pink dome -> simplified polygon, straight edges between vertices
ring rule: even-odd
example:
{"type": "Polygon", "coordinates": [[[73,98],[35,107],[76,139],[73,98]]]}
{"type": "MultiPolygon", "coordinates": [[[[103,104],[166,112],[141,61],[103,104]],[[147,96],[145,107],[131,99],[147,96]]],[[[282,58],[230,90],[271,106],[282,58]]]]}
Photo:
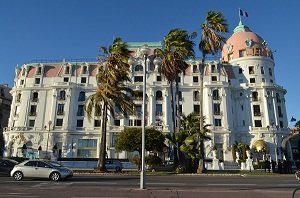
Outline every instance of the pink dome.
{"type": "Polygon", "coordinates": [[[240,22],[238,26],[234,29],[234,33],[233,34],[226,42],[223,47],[222,52],[222,60],[226,62],[228,62],[234,59],[235,59],[248,56],[262,56],[269,57],[273,59],[272,52],[268,49],[266,41],[260,37],[260,36],[253,32],[246,26],[245,26],[240,22]]]}

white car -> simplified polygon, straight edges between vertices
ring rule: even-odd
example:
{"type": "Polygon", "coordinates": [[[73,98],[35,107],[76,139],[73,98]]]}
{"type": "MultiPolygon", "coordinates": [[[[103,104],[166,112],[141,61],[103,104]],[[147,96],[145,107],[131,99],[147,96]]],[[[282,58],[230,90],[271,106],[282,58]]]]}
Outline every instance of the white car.
{"type": "Polygon", "coordinates": [[[64,167],[61,165],[57,163],[48,161],[40,160],[27,160],[15,166],[11,172],[11,176],[17,181],[19,181],[25,178],[47,178],[53,181],[57,181],[61,179],[73,177],[73,172],[71,169],[64,167]]]}

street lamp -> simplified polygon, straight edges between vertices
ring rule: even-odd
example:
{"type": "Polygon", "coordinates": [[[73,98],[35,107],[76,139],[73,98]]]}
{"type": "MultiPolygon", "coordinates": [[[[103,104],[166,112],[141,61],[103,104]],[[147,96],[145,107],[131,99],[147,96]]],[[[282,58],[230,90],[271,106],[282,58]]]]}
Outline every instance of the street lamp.
{"type": "MultiPolygon", "coordinates": [[[[48,159],[48,145],[49,141],[50,127],[52,123],[51,119],[48,123],[48,132],[47,137],[46,150],[46,159],[48,159]]],[[[46,129],[47,129],[47,126],[43,127],[46,129]]]]}
{"type": "Polygon", "coordinates": [[[147,61],[148,55],[150,51],[150,48],[147,46],[149,45],[145,45],[141,47],[140,51],[143,56],[144,60],[143,79],[143,92],[142,113],[143,111],[142,122],[142,159],[140,179],[140,189],[145,189],[145,125],[146,101],[146,79],[147,61]]]}
{"type": "MultiPolygon", "coordinates": [[[[275,127],[272,125],[274,125],[272,122],[271,130],[273,133],[273,137],[274,147],[274,151],[276,164],[278,164],[278,160],[277,145],[277,134],[275,132],[275,127]]],[[[277,131],[278,130],[278,126],[276,126],[277,131]]],[[[267,128],[269,129],[271,127],[268,126],[267,128]]]]}

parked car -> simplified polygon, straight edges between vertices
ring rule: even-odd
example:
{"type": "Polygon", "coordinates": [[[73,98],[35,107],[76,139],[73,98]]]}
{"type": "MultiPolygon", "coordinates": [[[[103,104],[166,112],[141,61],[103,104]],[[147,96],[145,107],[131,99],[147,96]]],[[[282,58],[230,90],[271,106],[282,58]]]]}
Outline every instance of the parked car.
{"type": "Polygon", "coordinates": [[[0,175],[5,176],[10,176],[10,174],[11,170],[15,167],[14,166],[18,164],[18,162],[14,160],[6,158],[0,158],[0,175]]]}
{"type": "Polygon", "coordinates": [[[105,166],[107,171],[112,171],[121,172],[123,168],[122,163],[118,160],[105,160],[105,166]]]}
{"type": "Polygon", "coordinates": [[[295,173],[296,179],[299,180],[300,180],[300,171],[298,169],[295,173]]]}
{"type": "Polygon", "coordinates": [[[53,181],[57,181],[61,179],[73,177],[73,172],[71,169],[64,167],[61,165],[55,162],[48,161],[42,160],[27,160],[15,166],[11,172],[11,176],[16,180],[19,181],[23,179],[24,178],[48,178],[53,181]]]}
{"type": "Polygon", "coordinates": [[[162,162],[162,164],[156,165],[149,165],[147,166],[147,170],[152,172],[161,171],[173,171],[175,170],[174,165],[175,164],[171,161],[166,161],[162,162]]]}

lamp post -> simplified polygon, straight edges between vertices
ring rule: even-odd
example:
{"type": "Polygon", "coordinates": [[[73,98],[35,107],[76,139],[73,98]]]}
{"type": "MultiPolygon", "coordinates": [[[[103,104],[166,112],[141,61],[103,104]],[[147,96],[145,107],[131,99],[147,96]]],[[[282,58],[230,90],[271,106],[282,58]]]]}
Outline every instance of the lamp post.
{"type": "MultiPolygon", "coordinates": [[[[52,123],[51,119],[48,123],[48,132],[47,136],[46,149],[46,159],[48,159],[48,145],[49,141],[50,127],[52,123]]],[[[43,127],[46,129],[47,129],[47,126],[43,127]]]]}
{"type": "Polygon", "coordinates": [[[141,171],[140,178],[140,189],[145,189],[145,124],[146,102],[146,80],[147,60],[150,49],[147,45],[144,45],[140,50],[140,51],[143,56],[144,60],[143,79],[143,95],[142,110],[143,114],[142,119],[142,157],[141,171]]]}
{"type": "MultiPolygon", "coordinates": [[[[276,164],[278,164],[278,160],[277,145],[277,139],[276,141],[277,137],[277,134],[275,132],[275,127],[272,125],[274,125],[272,122],[271,130],[273,134],[273,139],[274,147],[274,151],[276,164]]],[[[278,130],[278,126],[276,126],[277,131],[278,130]]]]}

